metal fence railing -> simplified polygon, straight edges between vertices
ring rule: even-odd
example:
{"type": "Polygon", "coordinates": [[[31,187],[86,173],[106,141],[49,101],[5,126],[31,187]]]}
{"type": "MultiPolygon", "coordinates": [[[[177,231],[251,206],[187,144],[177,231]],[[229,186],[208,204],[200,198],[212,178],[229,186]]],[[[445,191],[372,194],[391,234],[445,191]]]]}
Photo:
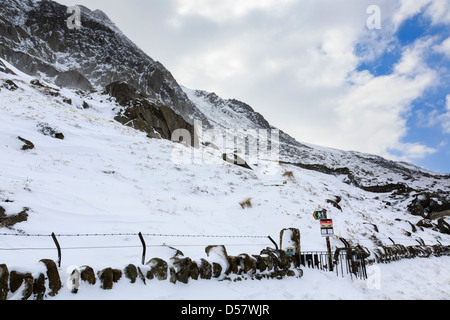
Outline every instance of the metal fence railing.
{"type": "Polygon", "coordinates": [[[361,279],[367,279],[366,267],[367,263],[363,257],[350,251],[337,251],[331,254],[333,265],[329,266],[330,257],[328,252],[324,251],[306,251],[300,253],[300,263],[305,267],[326,271],[335,272],[337,276],[342,276],[349,275],[361,279]]]}

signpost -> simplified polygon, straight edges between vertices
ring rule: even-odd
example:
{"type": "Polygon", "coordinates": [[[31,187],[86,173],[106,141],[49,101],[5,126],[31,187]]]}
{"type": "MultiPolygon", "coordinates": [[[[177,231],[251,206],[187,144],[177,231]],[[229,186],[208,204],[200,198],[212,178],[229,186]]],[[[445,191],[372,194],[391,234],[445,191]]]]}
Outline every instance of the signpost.
{"type": "Polygon", "coordinates": [[[332,219],[328,219],[327,217],[327,213],[326,209],[321,209],[323,210],[316,210],[313,215],[316,220],[320,220],[320,223],[321,235],[326,238],[327,249],[328,255],[328,260],[329,270],[333,272],[333,267],[331,253],[331,248],[330,241],[329,237],[334,235],[333,224],[333,223],[332,219]]]}
{"type": "Polygon", "coordinates": [[[315,211],[313,215],[316,220],[320,220],[325,218],[326,216],[326,209],[325,212],[322,210],[318,210],[316,211],[315,211]]]}

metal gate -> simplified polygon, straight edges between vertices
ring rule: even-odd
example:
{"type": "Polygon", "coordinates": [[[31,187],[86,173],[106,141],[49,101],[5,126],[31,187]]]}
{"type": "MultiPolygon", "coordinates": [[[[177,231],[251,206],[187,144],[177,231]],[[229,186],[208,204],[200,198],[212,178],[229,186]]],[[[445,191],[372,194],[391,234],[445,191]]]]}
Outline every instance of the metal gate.
{"type": "Polygon", "coordinates": [[[305,267],[319,269],[324,271],[335,272],[337,276],[349,275],[361,279],[367,279],[366,262],[364,258],[359,253],[354,251],[349,248],[337,249],[332,256],[333,264],[330,269],[329,262],[329,254],[325,251],[313,251],[301,252],[300,257],[300,263],[305,267]]]}

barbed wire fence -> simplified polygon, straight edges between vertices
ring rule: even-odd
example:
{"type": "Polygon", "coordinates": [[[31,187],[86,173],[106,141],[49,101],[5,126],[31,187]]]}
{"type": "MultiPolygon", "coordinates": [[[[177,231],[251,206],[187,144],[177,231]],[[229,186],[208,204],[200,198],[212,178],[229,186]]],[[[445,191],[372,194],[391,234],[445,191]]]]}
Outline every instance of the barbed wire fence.
{"type": "MultiPolygon", "coordinates": [[[[194,238],[239,239],[265,239],[269,241],[263,242],[250,243],[246,242],[230,243],[220,243],[226,247],[237,246],[245,247],[254,246],[267,246],[270,244],[274,246],[276,250],[280,250],[277,244],[271,236],[261,235],[226,235],[204,234],[177,234],[155,233],[140,233],[80,233],[66,234],[62,233],[40,234],[16,233],[0,233],[0,238],[5,237],[51,238],[53,239],[54,247],[40,247],[36,246],[22,247],[0,247],[0,251],[51,250],[57,250],[58,258],[57,265],[61,268],[62,255],[62,251],[75,250],[116,249],[137,248],[141,248],[142,252],[141,263],[145,265],[145,260],[147,248],[164,247],[170,247],[175,250],[178,247],[206,247],[206,244],[195,244],[191,243],[175,244],[147,244],[145,238],[167,237],[172,238],[194,238]],[[78,238],[107,237],[139,237],[141,245],[98,245],[76,246],[67,246],[61,247],[57,238],[78,238]]],[[[364,279],[367,278],[366,265],[366,261],[362,258],[356,261],[353,256],[349,257],[345,251],[337,255],[336,275],[353,274],[358,278],[364,279]],[[341,270],[337,269],[340,265],[341,270]]],[[[322,269],[331,271],[330,266],[326,265],[324,258],[328,257],[329,253],[324,251],[302,251],[299,257],[301,264],[306,267],[322,269]]],[[[379,238],[377,239],[392,242],[395,246],[397,241],[415,240],[420,246],[425,246],[425,241],[421,238],[416,239],[410,238],[379,238]]],[[[349,246],[347,240],[358,242],[362,240],[371,240],[369,239],[346,239],[338,238],[345,243],[345,247],[349,246]]],[[[427,241],[433,241],[429,239],[424,239],[427,241]]],[[[438,241],[439,245],[443,244],[438,241]]]]}
{"type": "MultiPolygon", "coordinates": [[[[21,237],[52,238],[55,246],[53,247],[12,247],[6,248],[0,247],[0,251],[49,250],[57,250],[58,256],[58,267],[61,267],[62,255],[62,251],[69,250],[98,249],[111,249],[134,248],[142,248],[142,257],[141,261],[143,265],[145,262],[146,251],[147,247],[164,247],[170,245],[164,244],[147,244],[144,237],[159,237],[182,238],[222,238],[245,239],[268,239],[275,247],[278,251],[278,245],[270,236],[256,235],[223,235],[201,234],[174,234],[152,233],[140,233],[85,233],[63,234],[54,234],[56,233],[46,234],[8,233],[0,233],[0,237],[21,237]],[[120,237],[122,236],[132,236],[139,237],[141,245],[118,245],[96,246],[73,246],[61,247],[59,243],[58,238],[70,237],[68,238],[80,237],[84,238],[91,237],[120,237]]],[[[264,243],[238,243],[222,244],[225,246],[261,246],[270,244],[266,242],[264,243]]],[[[204,247],[206,244],[171,244],[172,247],[204,247]]]]}

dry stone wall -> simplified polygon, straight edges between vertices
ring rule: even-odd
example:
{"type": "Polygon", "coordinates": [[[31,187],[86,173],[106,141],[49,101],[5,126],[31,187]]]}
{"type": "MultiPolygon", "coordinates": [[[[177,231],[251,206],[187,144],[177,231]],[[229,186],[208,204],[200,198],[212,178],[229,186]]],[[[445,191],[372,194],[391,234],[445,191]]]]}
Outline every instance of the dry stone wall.
{"type": "Polygon", "coordinates": [[[60,271],[53,260],[46,259],[40,260],[44,271],[35,273],[29,272],[25,273],[7,269],[7,265],[0,263],[0,300],[6,300],[12,297],[27,300],[40,300],[57,295],[63,288],[69,290],[74,294],[78,293],[81,283],[97,286],[105,290],[114,289],[114,284],[120,281],[127,281],[131,283],[142,282],[146,284],[152,281],[169,281],[174,284],[178,282],[187,284],[191,281],[211,280],[222,281],[239,281],[249,279],[259,280],[266,279],[281,279],[285,277],[301,277],[303,273],[298,260],[281,250],[266,248],[256,255],[244,253],[236,256],[228,255],[225,246],[208,246],[205,250],[207,257],[196,260],[186,257],[179,251],[176,256],[166,260],[156,257],[150,259],[143,265],[136,265],[130,264],[120,269],[109,267],[99,270],[95,270],[91,267],[85,266],[73,270],[65,283],[61,282],[60,271]]]}

